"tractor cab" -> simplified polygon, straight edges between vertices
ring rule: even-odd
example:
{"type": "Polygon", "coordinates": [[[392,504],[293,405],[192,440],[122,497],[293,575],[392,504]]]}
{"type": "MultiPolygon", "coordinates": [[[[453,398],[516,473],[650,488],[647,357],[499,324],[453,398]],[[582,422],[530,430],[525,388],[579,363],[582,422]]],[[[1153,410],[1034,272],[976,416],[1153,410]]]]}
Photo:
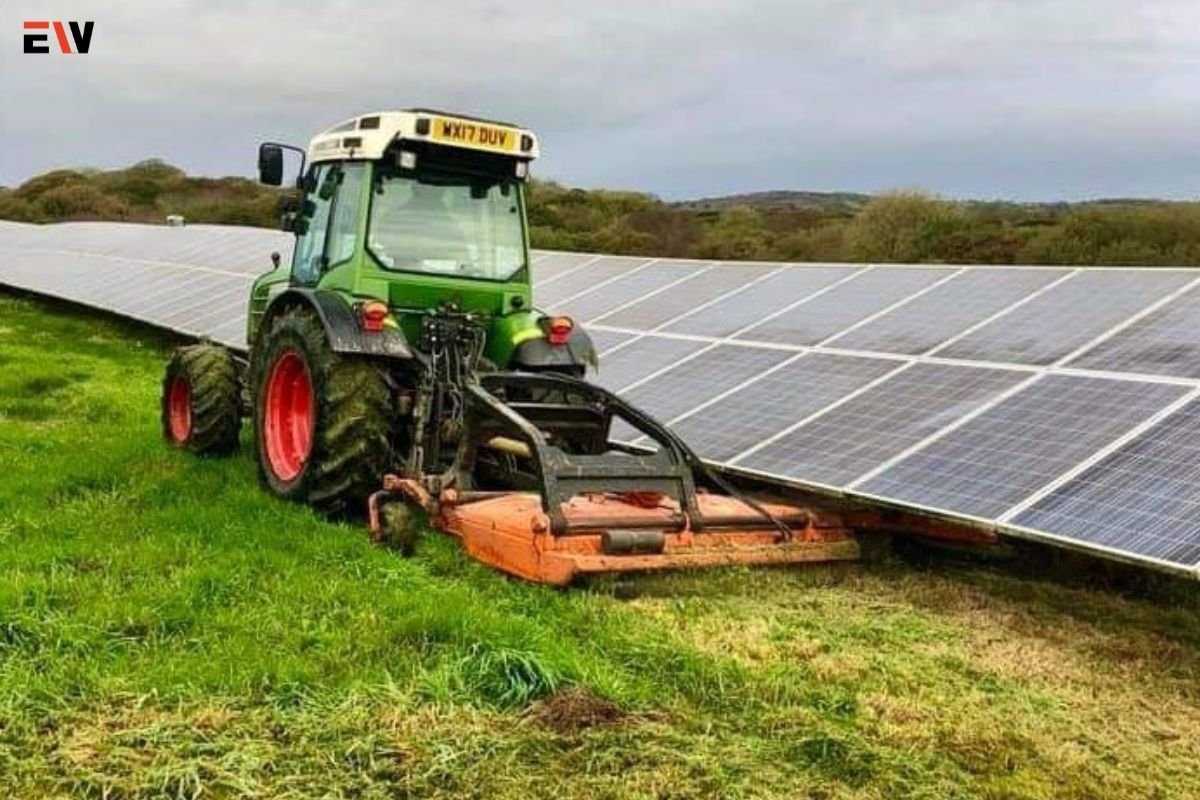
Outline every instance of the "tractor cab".
{"type": "MultiPolygon", "coordinates": [[[[540,154],[534,133],[510,124],[428,110],[371,113],[339,123],[314,137],[306,150],[267,142],[259,150],[260,181],[281,186],[285,149],[300,154],[299,198],[285,209],[282,226],[297,235],[290,266],[283,263],[256,284],[250,311],[250,341],[268,303],[285,287],[334,292],[352,307],[373,301],[382,302],[409,342],[419,340],[423,321],[431,311],[445,306],[473,316],[487,328],[487,357],[496,364],[509,364],[521,343],[535,337],[526,331],[545,329],[548,339],[550,323],[533,312],[524,190],[531,162],[540,154]]],[[[579,352],[567,359],[567,353],[557,354],[556,362],[582,364],[587,353],[579,352]]]]}

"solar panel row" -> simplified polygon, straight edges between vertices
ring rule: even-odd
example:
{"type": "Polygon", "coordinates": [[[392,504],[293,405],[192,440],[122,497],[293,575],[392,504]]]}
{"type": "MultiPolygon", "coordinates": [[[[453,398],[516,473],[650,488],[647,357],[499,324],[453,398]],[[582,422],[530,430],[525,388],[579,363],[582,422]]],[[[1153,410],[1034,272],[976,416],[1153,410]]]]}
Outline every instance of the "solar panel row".
{"type": "MultiPolygon", "coordinates": [[[[538,305],[587,322],[603,361],[595,379],[671,425],[711,462],[790,482],[824,487],[995,526],[1009,532],[1180,569],[1200,569],[1200,346],[1193,343],[1200,316],[1200,276],[1177,269],[806,265],[724,263],[540,252],[531,259],[538,305]]],[[[0,283],[93,305],[138,319],[241,347],[248,281],[269,266],[270,251],[289,252],[290,236],[271,231],[213,226],[168,227],[87,223],[40,226],[0,223],[0,283]]]]}
{"type": "Polygon", "coordinates": [[[0,283],[68,300],[194,336],[204,336],[233,347],[244,348],[246,311],[249,286],[254,277],[270,268],[271,252],[287,253],[293,238],[280,232],[249,228],[203,225],[175,228],[151,225],[96,223],[73,223],[49,226],[9,225],[0,228],[0,283]]]}
{"type": "MultiPolygon", "coordinates": [[[[1058,539],[1174,566],[1196,568],[1200,558],[1164,542],[1200,542],[1200,521],[1178,516],[1139,526],[1153,532],[1121,537],[1116,547],[1093,531],[1110,531],[1109,507],[1074,503],[1069,517],[1044,515],[1044,505],[1077,492],[1077,478],[1026,510],[1024,502],[1132,431],[1150,437],[1138,427],[1186,397],[1200,374],[1200,350],[1187,342],[1200,320],[1200,291],[1194,271],[1139,269],[848,267],[840,265],[757,267],[739,281],[736,265],[718,265],[618,311],[593,318],[592,329],[636,335],[637,347],[604,360],[600,380],[611,367],[629,399],[668,422],[708,460],[761,475],[804,482],[1002,526],[1036,537],[1058,539]],[[763,356],[735,342],[779,349],[763,356]],[[721,275],[722,289],[710,289],[713,275],[721,275]]],[[[1200,499],[1199,473],[1191,483],[1171,486],[1177,496],[1200,499]]],[[[1119,494],[1137,470],[1104,472],[1119,494]]],[[[626,278],[617,278],[598,291],[617,290],[626,278]]],[[[1142,514],[1154,514],[1145,497],[1141,499],[1142,514]]]]}

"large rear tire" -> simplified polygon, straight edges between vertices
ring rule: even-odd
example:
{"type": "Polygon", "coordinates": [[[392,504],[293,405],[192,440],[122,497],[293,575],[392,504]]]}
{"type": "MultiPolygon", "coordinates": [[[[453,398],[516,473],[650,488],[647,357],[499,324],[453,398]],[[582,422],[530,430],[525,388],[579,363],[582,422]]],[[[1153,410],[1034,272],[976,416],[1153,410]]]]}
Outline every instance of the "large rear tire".
{"type": "Polygon", "coordinates": [[[382,371],[368,360],[335,354],[329,345],[322,323],[303,307],[283,311],[265,331],[253,360],[253,375],[256,449],[261,483],[273,493],[286,499],[306,503],[329,515],[364,512],[368,495],[380,487],[382,476],[391,467],[392,396],[382,371]]]}
{"type": "Polygon", "coordinates": [[[225,456],[237,451],[241,424],[238,373],[232,355],[226,348],[210,344],[200,344],[176,348],[168,363],[162,387],[161,418],[164,437],[172,445],[201,456],[225,456]]]}

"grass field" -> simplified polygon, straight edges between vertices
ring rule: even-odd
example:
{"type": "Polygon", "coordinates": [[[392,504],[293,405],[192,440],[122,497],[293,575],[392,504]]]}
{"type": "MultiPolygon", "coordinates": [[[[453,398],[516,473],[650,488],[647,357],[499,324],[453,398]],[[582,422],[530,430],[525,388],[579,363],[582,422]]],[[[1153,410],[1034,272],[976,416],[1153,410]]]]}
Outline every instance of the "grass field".
{"type": "Polygon", "coordinates": [[[229,461],[199,460],[165,448],[157,430],[158,381],[167,343],[154,335],[63,308],[0,295],[0,797],[444,797],[1192,798],[1200,796],[1200,605],[1190,587],[1154,598],[1122,596],[1073,582],[1021,579],[993,567],[941,561],[924,568],[893,560],[850,568],[716,573],[638,579],[636,600],[620,600],[606,583],[564,592],[523,585],[468,561],[444,538],[428,535],[411,560],[371,545],[359,527],[330,523],[261,493],[247,452],[229,461]]]}

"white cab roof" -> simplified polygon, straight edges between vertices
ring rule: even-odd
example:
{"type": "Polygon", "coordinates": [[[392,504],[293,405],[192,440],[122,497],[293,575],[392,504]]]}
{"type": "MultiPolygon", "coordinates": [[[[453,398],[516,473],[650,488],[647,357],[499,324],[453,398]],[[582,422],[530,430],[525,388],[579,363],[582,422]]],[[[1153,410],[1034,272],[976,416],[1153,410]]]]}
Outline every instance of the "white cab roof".
{"type": "Polygon", "coordinates": [[[349,159],[379,159],[394,139],[421,141],[510,156],[516,159],[531,160],[539,156],[539,142],[531,131],[517,126],[433,110],[414,109],[410,110],[375,112],[361,115],[338,124],[314,137],[308,146],[308,161],[313,162],[349,159]]]}

